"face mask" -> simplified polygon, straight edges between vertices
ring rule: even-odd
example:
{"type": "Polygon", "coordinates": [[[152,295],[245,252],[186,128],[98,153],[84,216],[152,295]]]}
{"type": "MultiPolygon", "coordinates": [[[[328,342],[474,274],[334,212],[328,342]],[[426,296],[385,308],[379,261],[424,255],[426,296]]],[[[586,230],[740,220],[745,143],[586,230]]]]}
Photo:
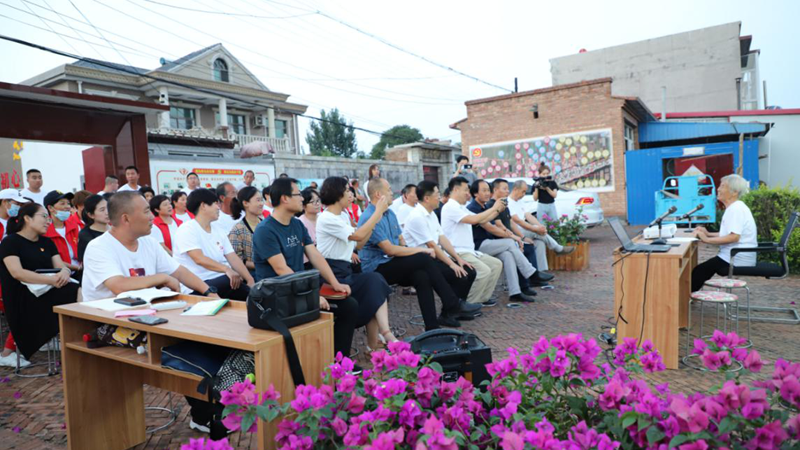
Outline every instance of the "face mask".
{"type": "Polygon", "coordinates": [[[12,204],[8,209],[8,213],[9,217],[15,217],[17,216],[20,209],[20,205],[12,204]]]}
{"type": "Polygon", "coordinates": [[[69,218],[71,214],[69,211],[56,211],[55,216],[59,221],[63,222],[69,219],[69,218]]]}

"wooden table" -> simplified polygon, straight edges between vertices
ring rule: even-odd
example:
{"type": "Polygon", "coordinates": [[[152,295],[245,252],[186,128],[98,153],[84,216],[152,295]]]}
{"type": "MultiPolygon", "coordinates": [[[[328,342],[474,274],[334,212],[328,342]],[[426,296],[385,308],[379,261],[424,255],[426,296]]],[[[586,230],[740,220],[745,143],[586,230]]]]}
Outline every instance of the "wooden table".
{"type": "MultiPolygon", "coordinates": [[[[254,352],[256,387],[257,392],[264,392],[271,383],[281,392],[281,402],[293,400],[295,388],[288,367],[283,340],[279,333],[251,328],[247,322],[246,304],[234,301],[229,303],[214,316],[181,316],[182,309],[158,312],[157,316],[167,318],[169,323],[151,326],[131,322],[126,318],[114,319],[114,313],[85,306],[79,303],[56,307],[55,312],[59,314],[62,355],[62,363],[68,444],[71,450],[122,450],[141,444],[146,440],[145,429],[143,384],[146,384],[203,400],[208,398],[196,391],[201,377],[174,371],[161,366],[161,348],[182,341],[194,341],[254,352]],[[139,354],[133,349],[114,347],[88,348],[82,339],[83,335],[106,323],[148,332],[147,354],[139,354]]],[[[319,320],[291,329],[307,382],[318,386],[322,382],[320,374],[333,360],[333,320],[331,314],[323,312],[319,320]]],[[[275,448],[276,421],[271,425],[260,422],[258,428],[258,450],[275,448]]],[[[204,297],[182,295],[172,299],[184,300],[190,303],[202,301],[204,297]]]]}
{"type": "MultiPolygon", "coordinates": [[[[640,338],[644,341],[649,339],[659,351],[668,369],[677,369],[679,364],[679,329],[687,326],[689,296],[691,292],[691,271],[697,265],[698,243],[694,241],[680,244],[663,253],[628,253],[623,253],[621,247],[615,249],[613,254],[614,284],[614,317],[617,322],[617,339],[620,344],[625,337],[640,338]]],[[[690,237],[690,232],[679,229],[675,237],[690,237]]],[[[639,237],[634,239],[635,243],[650,243],[639,237]]]]}

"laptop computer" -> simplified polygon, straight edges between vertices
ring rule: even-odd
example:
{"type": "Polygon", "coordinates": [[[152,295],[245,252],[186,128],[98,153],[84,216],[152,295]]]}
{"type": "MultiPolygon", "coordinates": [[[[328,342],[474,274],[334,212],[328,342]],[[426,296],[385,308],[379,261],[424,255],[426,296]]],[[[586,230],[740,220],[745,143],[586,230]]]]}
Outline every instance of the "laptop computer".
{"type": "Polygon", "coordinates": [[[607,219],[609,224],[622,245],[625,251],[632,252],[666,252],[672,249],[670,245],[638,244],[634,244],[623,227],[618,217],[611,217],[607,219]]]}

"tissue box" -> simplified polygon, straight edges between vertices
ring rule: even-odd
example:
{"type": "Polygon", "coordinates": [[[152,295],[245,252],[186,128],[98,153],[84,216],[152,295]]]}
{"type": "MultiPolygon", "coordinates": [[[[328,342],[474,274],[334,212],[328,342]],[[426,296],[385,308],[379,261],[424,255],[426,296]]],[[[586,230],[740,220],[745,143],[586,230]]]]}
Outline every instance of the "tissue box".
{"type": "Polygon", "coordinates": [[[661,227],[661,234],[659,237],[659,230],[658,226],[653,226],[646,228],[643,232],[643,237],[646,239],[671,238],[675,236],[678,227],[674,224],[668,224],[661,227]]]}

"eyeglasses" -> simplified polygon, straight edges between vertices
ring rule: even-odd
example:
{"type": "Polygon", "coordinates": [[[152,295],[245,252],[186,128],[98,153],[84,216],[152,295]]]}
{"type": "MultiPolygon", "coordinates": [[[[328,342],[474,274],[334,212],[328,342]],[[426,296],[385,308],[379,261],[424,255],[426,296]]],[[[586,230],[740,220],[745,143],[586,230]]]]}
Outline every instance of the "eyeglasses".
{"type": "Polygon", "coordinates": [[[317,199],[318,200],[314,200],[310,201],[311,204],[315,204],[316,205],[321,204],[321,200],[317,199]]]}
{"type": "Polygon", "coordinates": [[[297,196],[298,196],[302,197],[302,193],[292,193],[291,195],[292,197],[297,196]]]}

